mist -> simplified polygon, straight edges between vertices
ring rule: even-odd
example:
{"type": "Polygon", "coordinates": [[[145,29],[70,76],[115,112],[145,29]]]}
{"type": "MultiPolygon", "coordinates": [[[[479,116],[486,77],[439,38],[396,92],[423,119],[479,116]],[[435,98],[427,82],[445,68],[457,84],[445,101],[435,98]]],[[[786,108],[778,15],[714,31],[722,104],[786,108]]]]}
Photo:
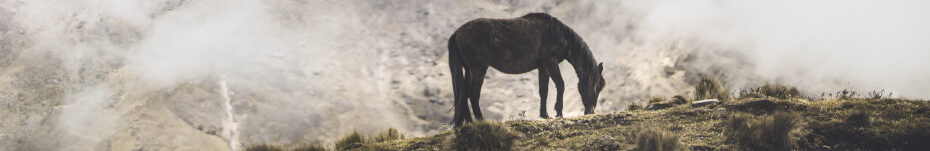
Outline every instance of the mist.
{"type": "MultiPolygon", "coordinates": [[[[704,75],[716,77],[733,90],[771,83],[797,86],[811,96],[846,89],[865,91],[888,89],[901,97],[930,98],[930,62],[926,58],[930,53],[930,3],[922,1],[883,2],[879,1],[697,1],[675,0],[647,1],[464,1],[197,1],[169,0],[165,1],[3,1],[0,5],[0,96],[1,103],[0,150],[176,150],[191,149],[230,150],[236,146],[263,143],[290,145],[309,143],[331,144],[335,138],[353,131],[373,134],[392,126],[412,136],[434,134],[449,127],[452,96],[446,53],[447,38],[460,25],[474,18],[512,18],[531,12],[547,12],[560,19],[580,34],[589,45],[598,60],[604,62],[607,87],[602,93],[597,112],[604,113],[624,110],[629,103],[643,102],[650,96],[691,95],[694,78],[704,75]],[[235,123],[236,135],[231,135],[229,123],[235,123]]],[[[485,81],[481,105],[487,118],[498,120],[537,119],[539,103],[535,71],[518,75],[505,74],[492,70],[485,81]]],[[[561,63],[566,83],[565,98],[565,116],[580,116],[583,108],[576,87],[577,79],[569,63],[561,63]]],[[[550,95],[550,108],[555,99],[550,95]]]]}
{"type": "Polygon", "coordinates": [[[703,41],[738,47],[755,66],[755,73],[766,80],[799,86],[811,91],[831,92],[841,89],[877,90],[884,89],[898,92],[901,96],[923,98],[930,97],[926,94],[930,61],[922,58],[930,55],[930,45],[926,44],[930,37],[930,19],[926,18],[930,3],[923,1],[905,1],[890,3],[875,1],[717,1],[709,2],[667,1],[657,2],[647,22],[659,33],[693,36],[703,41]]]}

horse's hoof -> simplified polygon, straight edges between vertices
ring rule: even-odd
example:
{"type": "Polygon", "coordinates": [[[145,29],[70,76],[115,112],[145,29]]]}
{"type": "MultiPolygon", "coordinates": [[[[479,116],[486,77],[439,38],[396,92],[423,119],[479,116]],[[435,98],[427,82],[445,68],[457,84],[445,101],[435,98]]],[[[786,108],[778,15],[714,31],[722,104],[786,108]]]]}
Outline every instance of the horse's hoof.
{"type": "Polygon", "coordinates": [[[550,119],[550,117],[546,115],[540,115],[540,118],[545,119],[550,119]]]}
{"type": "Polygon", "coordinates": [[[557,118],[562,118],[564,116],[560,115],[556,115],[557,118]]]}

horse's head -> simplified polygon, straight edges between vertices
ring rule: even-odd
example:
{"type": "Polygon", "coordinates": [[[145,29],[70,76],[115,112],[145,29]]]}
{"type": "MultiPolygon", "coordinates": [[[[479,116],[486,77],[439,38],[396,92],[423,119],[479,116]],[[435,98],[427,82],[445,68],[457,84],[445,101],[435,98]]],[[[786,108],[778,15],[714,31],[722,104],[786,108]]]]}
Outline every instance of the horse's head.
{"type": "Polygon", "coordinates": [[[580,76],[578,87],[579,93],[581,94],[582,100],[584,107],[584,114],[593,114],[596,107],[599,94],[603,89],[605,85],[605,81],[602,75],[603,67],[603,63],[599,63],[592,71],[591,73],[587,73],[583,76],[580,76]]]}

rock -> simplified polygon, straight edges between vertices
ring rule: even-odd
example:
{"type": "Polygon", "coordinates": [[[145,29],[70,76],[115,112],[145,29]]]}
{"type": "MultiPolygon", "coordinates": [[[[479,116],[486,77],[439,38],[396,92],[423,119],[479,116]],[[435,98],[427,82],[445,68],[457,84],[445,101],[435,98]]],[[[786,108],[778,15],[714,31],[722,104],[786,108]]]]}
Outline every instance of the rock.
{"type": "Polygon", "coordinates": [[[438,96],[441,90],[441,89],[437,88],[439,87],[435,85],[428,85],[424,88],[423,93],[423,95],[427,97],[434,97],[438,96]]]}
{"type": "Polygon", "coordinates": [[[655,110],[667,108],[672,107],[679,105],[688,103],[687,99],[679,95],[675,95],[672,100],[668,100],[666,101],[649,104],[646,108],[646,109],[651,110],[655,110]]]}
{"type": "Polygon", "coordinates": [[[685,104],[689,102],[689,101],[680,95],[677,95],[673,96],[673,101],[677,104],[685,104]]]}
{"type": "Polygon", "coordinates": [[[665,102],[660,102],[651,104],[646,107],[647,110],[656,110],[668,108],[678,105],[679,104],[674,103],[674,101],[663,101],[665,102]]]}
{"type": "Polygon", "coordinates": [[[703,100],[692,102],[691,105],[693,107],[701,107],[713,104],[716,104],[720,102],[719,100],[715,99],[705,99],[707,100],[703,100]]]}

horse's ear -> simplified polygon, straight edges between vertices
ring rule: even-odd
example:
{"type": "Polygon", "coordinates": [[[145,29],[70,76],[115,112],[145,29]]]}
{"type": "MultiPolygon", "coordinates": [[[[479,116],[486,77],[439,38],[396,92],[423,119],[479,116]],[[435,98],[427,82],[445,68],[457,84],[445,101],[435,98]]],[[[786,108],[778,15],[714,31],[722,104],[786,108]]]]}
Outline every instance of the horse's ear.
{"type": "Polygon", "coordinates": [[[598,69],[599,73],[603,71],[603,63],[601,63],[603,62],[599,63],[597,67],[598,67],[598,69]]]}

